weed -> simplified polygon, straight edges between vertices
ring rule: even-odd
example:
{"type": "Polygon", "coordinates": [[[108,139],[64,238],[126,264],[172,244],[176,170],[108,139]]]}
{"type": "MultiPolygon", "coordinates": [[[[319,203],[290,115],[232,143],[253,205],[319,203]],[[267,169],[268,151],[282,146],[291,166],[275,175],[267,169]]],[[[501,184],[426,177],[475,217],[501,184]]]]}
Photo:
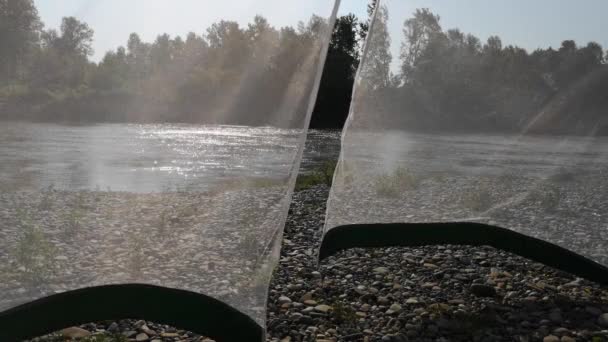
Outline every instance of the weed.
{"type": "Polygon", "coordinates": [[[488,210],[492,205],[492,198],[490,188],[488,184],[484,182],[480,182],[478,186],[473,189],[469,192],[462,195],[461,200],[463,206],[467,208],[476,212],[482,212],[488,210]]]}
{"type": "Polygon", "coordinates": [[[310,188],[314,186],[323,184],[329,187],[332,185],[334,171],[336,167],[336,161],[328,161],[316,169],[309,174],[304,174],[298,175],[296,182],[295,190],[298,191],[304,190],[310,188]]]}
{"type": "Polygon", "coordinates": [[[349,306],[344,304],[340,302],[336,302],[332,304],[333,312],[332,317],[339,323],[352,324],[356,324],[358,319],[355,310],[349,306]]]}
{"type": "Polygon", "coordinates": [[[375,182],[375,188],[378,195],[384,197],[397,197],[404,192],[410,190],[417,188],[419,184],[419,179],[407,168],[403,167],[399,167],[391,173],[382,175],[377,178],[375,182]]]}
{"type": "Polygon", "coordinates": [[[69,236],[73,236],[77,234],[81,230],[84,213],[79,207],[72,207],[68,212],[64,214],[64,232],[69,236]]]}
{"type": "Polygon", "coordinates": [[[21,236],[16,245],[14,253],[16,261],[19,266],[17,269],[20,273],[22,280],[35,284],[39,284],[43,282],[54,274],[55,268],[54,262],[55,250],[54,246],[49,242],[37,225],[33,223],[28,212],[20,209],[17,213],[18,224],[21,229],[21,236]]]}
{"type": "Polygon", "coordinates": [[[560,203],[562,195],[560,190],[558,187],[547,184],[542,184],[528,193],[528,199],[533,202],[536,206],[545,210],[549,212],[556,210],[560,203]]]}
{"type": "Polygon", "coordinates": [[[47,211],[51,209],[53,204],[53,197],[54,187],[55,186],[51,185],[44,189],[41,193],[41,199],[38,205],[38,209],[41,211],[47,211]]]}

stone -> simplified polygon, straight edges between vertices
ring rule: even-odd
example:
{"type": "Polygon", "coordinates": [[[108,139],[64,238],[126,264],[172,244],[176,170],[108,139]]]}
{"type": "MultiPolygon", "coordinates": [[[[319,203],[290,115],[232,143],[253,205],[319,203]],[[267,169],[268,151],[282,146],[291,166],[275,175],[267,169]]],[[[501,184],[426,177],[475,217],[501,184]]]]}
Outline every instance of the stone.
{"type": "Polygon", "coordinates": [[[92,333],[87,330],[77,327],[72,327],[61,330],[61,334],[65,337],[71,339],[79,339],[87,337],[91,335],[91,334],[92,333]]]}
{"type": "Polygon", "coordinates": [[[149,337],[146,333],[139,333],[141,334],[137,334],[135,338],[136,341],[148,341],[149,337]]]}
{"type": "Polygon", "coordinates": [[[496,295],[496,291],[494,287],[488,285],[480,284],[472,284],[470,288],[471,293],[478,297],[493,297],[496,295]]]}
{"type": "Polygon", "coordinates": [[[554,310],[556,311],[552,311],[549,315],[549,320],[554,323],[560,323],[564,320],[560,311],[554,310]]]}
{"type": "Polygon", "coordinates": [[[174,338],[179,337],[179,334],[172,332],[164,332],[160,334],[161,337],[166,338],[174,338]]]}
{"type": "Polygon", "coordinates": [[[305,300],[303,303],[308,306],[316,306],[318,304],[317,301],[313,300],[305,300]]]}
{"type": "Polygon", "coordinates": [[[385,274],[389,272],[389,269],[385,267],[378,267],[373,269],[373,272],[377,274],[385,274]]]}
{"type": "Polygon", "coordinates": [[[300,300],[301,302],[305,302],[309,300],[313,300],[312,299],[313,294],[310,292],[309,292],[305,293],[305,294],[301,296],[300,300]]]}
{"type": "Polygon", "coordinates": [[[292,301],[289,297],[285,296],[280,296],[278,299],[277,303],[280,305],[288,303],[292,303],[292,301]]]}
{"type": "Polygon", "coordinates": [[[560,342],[560,338],[554,335],[548,335],[543,338],[543,342],[560,342]]]}
{"type": "Polygon", "coordinates": [[[322,304],[314,307],[314,310],[318,312],[325,313],[329,312],[330,311],[334,309],[331,306],[322,304]]]}
{"type": "Polygon", "coordinates": [[[107,331],[111,333],[117,333],[119,331],[119,327],[117,323],[115,322],[113,322],[108,326],[107,331]]]}
{"type": "Polygon", "coordinates": [[[594,316],[598,316],[602,314],[602,311],[599,309],[595,307],[590,306],[586,306],[585,309],[586,312],[594,316]]]}
{"type": "Polygon", "coordinates": [[[141,331],[146,334],[150,336],[153,336],[157,334],[156,331],[155,331],[151,329],[145,324],[144,325],[140,327],[141,331]]]}
{"type": "Polygon", "coordinates": [[[390,315],[400,313],[402,309],[401,305],[394,303],[396,304],[392,304],[386,312],[386,314],[390,315]]]}
{"type": "Polygon", "coordinates": [[[598,316],[597,322],[600,326],[604,327],[608,327],[608,313],[604,313],[598,316]]]}
{"type": "Polygon", "coordinates": [[[405,303],[408,304],[417,304],[419,303],[418,299],[414,297],[411,297],[407,299],[405,303]]]}

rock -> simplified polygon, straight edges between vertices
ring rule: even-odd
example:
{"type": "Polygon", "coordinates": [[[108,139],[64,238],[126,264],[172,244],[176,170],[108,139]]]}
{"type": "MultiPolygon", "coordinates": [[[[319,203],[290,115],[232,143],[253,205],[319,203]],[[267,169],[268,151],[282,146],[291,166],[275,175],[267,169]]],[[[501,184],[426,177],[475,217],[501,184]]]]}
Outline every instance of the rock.
{"type": "Polygon", "coordinates": [[[330,311],[334,309],[331,306],[322,304],[314,307],[314,310],[318,312],[325,313],[329,312],[330,311]]]}
{"type": "Polygon", "coordinates": [[[480,284],[472,284],[470,288],[471,293],[478,297],[493,297],[496,295],[496,291],[494,287],[488,285],[480,284]]]}
{"type": "Polygon", "coordinates": [[[576,342],[576,339],[572,337],[568,336],[562,336],[561,338],[561,342],[576,342]]]}
{"type": "Polygon", "coordinates": [[[604,327],[608,327],[608,313],[604,313],[598,316],[597,322],[600,326],[604,327]]]}
{"type": "Polygon", "coordinates": [[[91,334],[92,333],[87,330],[77,327],[72,327],[61,330],[61,334],[66,338],[73,339],[79,339],[87,337],[91,335],[91,334]]]}
{"type": "Polygon", "coordinates": [[[313,300],[305,300],[303,303],[308,306],[316,306],[318,304],[317,301],[313,300]]]}
{"type": "Polygon", "coordinates": [[[386,314],[390,315],[400,313],[402,309],[401,305],[394,303],[396,304],[392,304],[386,312],[386,314]]]}
{"type": "Polygon", "coordinates": [[[113,322],[108,326],[107,331],[111,333],[115,333],[119,332],[119,327],[117,323],[115,322],[113,322]]]}
{"type": "Polygon", "coordinates": [[[543,338],[543,342],[560,342],[560,338],[554,335],[548,335],[543,338]]]}
{"type": "Polygon", "coordinates": [[[385,267],[378,267],[373,269],[373,272],[377,274],[385,274],[389,272],[389,269],[385,267]]]}
{"type": "Polygon", "coordinates": [[[166,338],[174,338],[179,337],[179,334],[172,332],[164,332],[160,334],[161,337],[166,338]]]}
{"type": "Polygon", "coordinates": [[[149,336],[153,336],[157,334],[156,331],[155,331],[151,329],[145,324],[140,327],[141,331],[149,336]]]}
{"type": "Polygon", "coordinates": [[[557,310],[553,310],[549,315],[549,320],[554,323],[560,323],[564,320],[563,319],[561,312],[557,310]]]}
{"type": "Polygon", "coordinates": [[[146,341],[150,338],[149,337],[146,333],[139,333],[141,334],[137,334],[135,338],[136,341],[146,341]]]}
{"type": "Polygon", "coordinates": [[[590,306],[586,306],[585,309],[586,312],[594,316],[598,316],[602,314],[602,311],[599,309],[595,307],[590,306]]]}
{"type": "Polygon", "coordinates": [[[277,303],[280,305],[288,303],[292,303],[292,301],[289,297],[285,296],[281,296],[280,298],[279,296],[277,303]]]}
{"type": "Polygon", "coordinates": [[[312,300],[313,296],[314,295],[310,292],[308,292],[306,293],[300,297],[300,301],[303,302],[305,302],[309,300],[312,300]]]}
{"type": "Polygon", "coordinates": [[[407,299],[405,303],[408,304],[417,304],[419,303],[418,299],[414,297],[411,297],[407,299]]]}

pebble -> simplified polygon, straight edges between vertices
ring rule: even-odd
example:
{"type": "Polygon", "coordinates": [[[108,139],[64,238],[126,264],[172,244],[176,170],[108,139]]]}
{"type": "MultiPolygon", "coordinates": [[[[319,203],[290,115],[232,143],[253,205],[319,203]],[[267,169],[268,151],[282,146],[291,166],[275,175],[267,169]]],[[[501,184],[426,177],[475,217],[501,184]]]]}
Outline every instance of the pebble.
{"type": "MultiPolygon", "coordinates": [[[[275,271],[270,288],[267,310],[267,342],[343,341],[347,342],[462,341],[512,341],[527,342],[551,340],[565,342],[592,340],[593,336],[607,336],[602,331],[608,329],[608,288],[536,264],[514,255],[487,247],[453,246],[428,246],[407,248],[357,249],[344,251],[323,261],[319,269],[316,259],[306,251],[317,250],[324,217],[328,188],[320,186],[295,193],[285,230],[280,262],[275,271]]],[[[151,322],[124,320],[80,326],[87,331],[126,333],[133,342],[138,334],[146,333],[153,342],[212,342],[195,334],[151,322]],[[145,325],[157,335],[143,331],[145,325]]]]}
{"type": "Polygon", "coordinates": [[[470,290],[475,296],[482,297],[493,297],[496,295],[496,291],[494,287],[488,285],[480,284],[474,284],[470,286],[470,290]]]}

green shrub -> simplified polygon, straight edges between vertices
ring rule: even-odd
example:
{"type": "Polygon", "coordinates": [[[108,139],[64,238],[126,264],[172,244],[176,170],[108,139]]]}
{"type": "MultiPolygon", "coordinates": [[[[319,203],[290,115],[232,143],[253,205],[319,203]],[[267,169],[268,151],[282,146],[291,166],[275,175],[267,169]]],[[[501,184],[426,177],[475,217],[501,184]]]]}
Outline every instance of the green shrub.
{"type": "Polygon", "coordinates": [[[542,209],[546,211],[554,211],[559,205],[561,201],[562,194],[559,188],[550,184],[542,184],[534,189],[530,191],[528,195],[528,199],[537,207],[542,209]]]}
{"type": "Polygon", "coordinates": [[[331,187],[333,179],[334,171],[337,165],[336,161],[327,161],[309,174],[298,175],[296,182],[295,190],[298,191],[307,189],[317,185],[321,185],[322,184],[331,187]]]}
{"type": "Polygon", "coordinates": [[[39,284],[43,282],[54,274],[55,267],[54,263],[55,251],[54,245],[48,241],[44,234],[32,220],[28,212],[24,210],[18,210],[17,215],[18,225],[21,230],[21,235],[16,245],[14,252],[15,259],[18,265],[17,269],[20,274],[20,278],[28,283],[39,284]]]}
{"type": "Polygon", "coordinates": [[[384,197],[397,197],[404,192],[409,190],[416,189],[420,183],[418,177],[411,172],[408,168],[403,167],[399,167],[391,173],[382,175],[377,178],[375,182],[375,188],[378,195],[384,197]]]}
{"type": "Polygon", "coordinates": [[[488,210],[492,205],[492,199],[491,192],[488,185],[485,183],[480,183],[479,186],[462,195],[461,201],[464,207],[465,207],[476,212],[482,212],[488,210]]]}
{"type": "Polygon", "coordinates": [[[353,308],[340,302],[336,302],[331,305],[333,309],[332,316],[338,323],[349,324],[355,324],[358,320],[358,316],[357,318],[356,312],[353,308]]]}

